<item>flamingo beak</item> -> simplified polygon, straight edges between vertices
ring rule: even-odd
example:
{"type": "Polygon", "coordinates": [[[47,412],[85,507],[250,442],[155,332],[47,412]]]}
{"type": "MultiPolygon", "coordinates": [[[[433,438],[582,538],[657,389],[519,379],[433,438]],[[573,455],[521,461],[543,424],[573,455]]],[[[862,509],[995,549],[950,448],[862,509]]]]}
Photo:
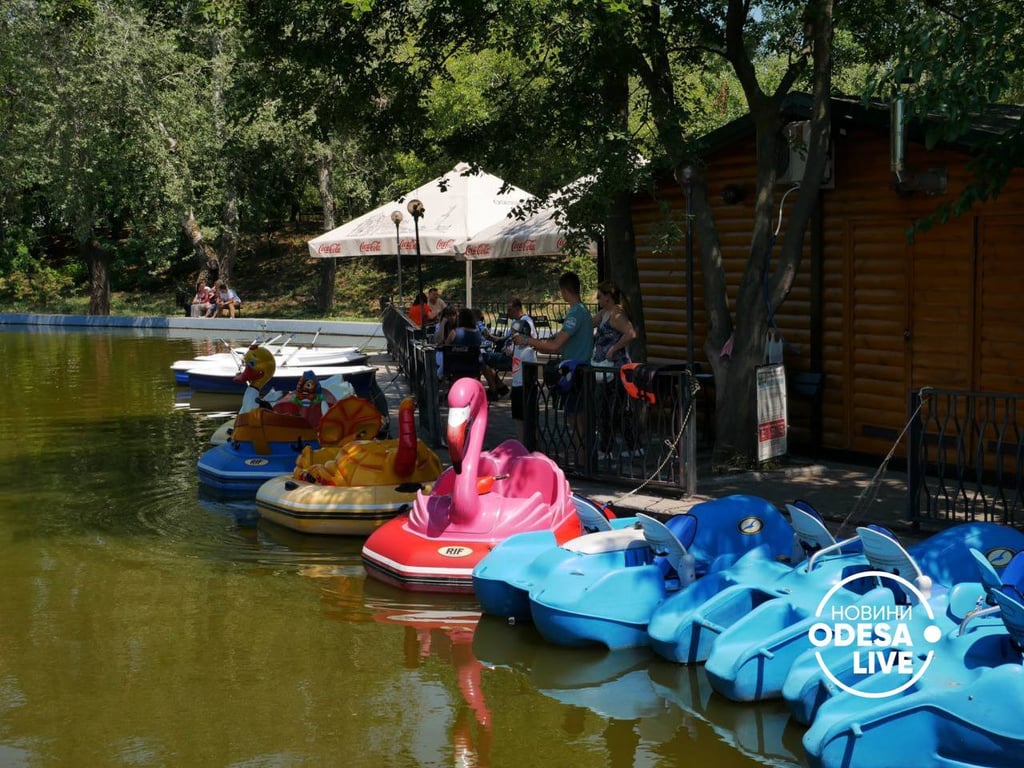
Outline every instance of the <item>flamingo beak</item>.
{"type": "Polygon", "coordinates": [[[457,474],[461,473],[461,465],[463,461],[468,432],[470,412],[469,407],[451,407],[448,414],[447,439],[449,454],[454,470],[457,474]]]}

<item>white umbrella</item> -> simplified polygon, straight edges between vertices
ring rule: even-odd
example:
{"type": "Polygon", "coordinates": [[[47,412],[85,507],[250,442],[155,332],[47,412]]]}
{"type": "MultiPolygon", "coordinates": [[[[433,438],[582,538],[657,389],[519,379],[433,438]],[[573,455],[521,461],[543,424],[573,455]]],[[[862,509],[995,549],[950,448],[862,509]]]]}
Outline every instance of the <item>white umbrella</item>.
{"type": "MultiPolygon", "coordinates": [[[[556,220],[554,208],[543,208],[524,220],[509,218],[488,227],[454,246],[458,257],[467,261],[536,256],[559,256],[565,254],[567,242],[566,232],[556,220]]],[[[586,246],[590,254],[596,256],[598,246],[591,239],[586,246]]]]}
{"type": "MultiPolygon", "coordinates": [[[[482,172],[474,174],[467,163],[459,163],[452,171],[407,193],[393,202],[383,205],[309,241],[308,248],[312,257],[329,258],[354,257],[377,254],[417,254],[416,223],[413,217],[405,211],[408,201],[418,199],[423,205],[423,214],[418,221],[419,253],[423,255],[456,255],[453,246],[492,224],[504,220],[512,209],[533,197],[530,193],[508,184],[496,176],[482,172]],[[402,211],[404,215],[397,228],[391,216],[394,211],[402,211]]],[[[467,303],[471,303],[472,266],[467,262],[467,303]]]]}

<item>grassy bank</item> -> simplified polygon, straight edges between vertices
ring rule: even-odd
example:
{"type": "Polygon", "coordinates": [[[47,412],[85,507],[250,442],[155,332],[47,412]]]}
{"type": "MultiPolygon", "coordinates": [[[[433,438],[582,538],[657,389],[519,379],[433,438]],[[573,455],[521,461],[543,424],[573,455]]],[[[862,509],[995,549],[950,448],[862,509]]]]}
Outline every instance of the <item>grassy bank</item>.
{"type": "MultiPolygon", "coordinates": [[[[231,283],[243,301],[245,315],[252,317],[310,319],[369,319],[378,316],[381,296],[397,298],[397,261],[393,255],[338,260],[336,306],[328,315],[318,311],[314,297],[322,261],[309,257],[306,241],[318,233],[284,229],[243,239],[231,283]]],[[[558,300],[557,277],[568,267],[565,259],[530,258],[473,263],[473,291],[475,304],[501,303],[514,294],[533,302],[558,300]]],[[[147,291],[112,291],[112,315],[161,316],[180,314],[181,310],[175,305],[175,290],[180,284],[194,286],[195,273],[162,276],[156,289],[147,291]]],[[[452,258],[431,257],[422,259],[423,288],[438,287],[446,299],[465,300],[465,264],[452,258]]],[[[44,303],[0,299],[0,311],[60,314],[87,314],[88,305],[88,285],[79,285],[44,303]]],[[[402,256],[402,272],[405,303],[412,302],[418,283],[415,257],[402,256]]]]}

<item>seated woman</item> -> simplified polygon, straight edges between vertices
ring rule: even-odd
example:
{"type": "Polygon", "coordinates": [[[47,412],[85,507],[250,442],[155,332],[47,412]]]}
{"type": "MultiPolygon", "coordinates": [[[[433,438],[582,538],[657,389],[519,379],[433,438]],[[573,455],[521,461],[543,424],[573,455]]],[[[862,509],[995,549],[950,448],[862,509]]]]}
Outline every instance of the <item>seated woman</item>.
{"type": "Polygon", "coordinates": [[[207,286],[205,280],[200,279],[197,283],[196,288],[196,292],[191,302],[190,312],[190,316],[194,318],[204,317],[208,315],[212,305],[214,296],[214,290],[207,286]]]}
{"type": "Polygon", "coordinates": [[[424,328],[427,317],[426,311],[427,299],[426,294],[420,292],[415,298],[413,303],[408,310],[408,317],[417,328],[424,328]]]}
{"type": "MultiPolygon", "coordinates": [[[[475,313],[471,308],[463,307],[458,311],[456,327],[447,335],[444,341],[444,346],[463,346],[480,348],[482,342],[482,338],[477,328],[477,323],[475,313]]],[[[444,377],[442,351],[437,351],[436,357],[439,379],[444,377]]]]}
{"type": "Polygon", "coordinates": [[[226,316],[234,318],[241,305],[241,300],[237,294],[233,289],[229,288],[224,280],[218,280],[214,286],[214,293],[213,304],[205,317],[226,316]]]}

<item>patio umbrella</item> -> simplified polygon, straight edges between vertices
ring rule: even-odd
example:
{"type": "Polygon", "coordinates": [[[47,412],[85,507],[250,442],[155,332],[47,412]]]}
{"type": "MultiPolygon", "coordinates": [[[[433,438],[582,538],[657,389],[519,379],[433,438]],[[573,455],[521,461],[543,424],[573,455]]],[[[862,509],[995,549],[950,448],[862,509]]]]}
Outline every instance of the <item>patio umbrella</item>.
{"type": "MultiPolygon", "coordinates": [[[[453,246],[496,222],[505,220],[512,209],[534,196],[486,172],[473,173],[468,163],[459,163],[454,169],[398,198],[309,241],[308,246],[311,256],[319,258],[343,258],[397,252],[400,259],[402,254],[455,256],[453,246]],[[419,244],[417,249],[416,228],[413,217],[404,211],[408,202],[415,199],[422,201],[424,213],[418,222],[419,244]],[[395,211],[402,211],[404,215],[397,228],[390,215],[395,211]]],[[[467,304],[471,303],[472,266],[467,261],[467,304]]]]}
{"type": "MultiPolygon", "coordinates": [[[[554,208],[543,208],[524,220],[509,218],[492,225],[454,246],[458,258],[468,261],[536,256],[560,256],[566,252],[567,238],[566,232],[556,220],[554,208]]],[[[591,240],[587,245],[588,252],[596,256],[597,244],[591,240]]]]}

